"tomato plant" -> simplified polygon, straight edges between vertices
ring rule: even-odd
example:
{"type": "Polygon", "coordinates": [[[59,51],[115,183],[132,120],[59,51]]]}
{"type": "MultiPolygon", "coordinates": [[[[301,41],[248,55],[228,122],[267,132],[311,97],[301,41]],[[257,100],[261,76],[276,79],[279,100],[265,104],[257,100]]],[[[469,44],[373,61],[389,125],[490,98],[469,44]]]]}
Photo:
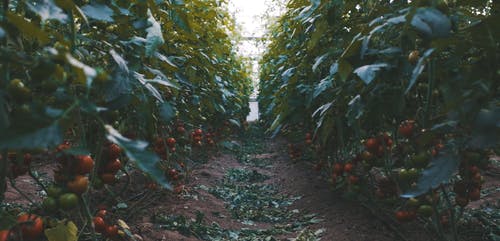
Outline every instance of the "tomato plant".
{"type": "Polygon", "coordinates": [[[337,188],[352,190],[353,184],[362,185],[361,199],[375,196],[392,204],[395,219],[402,221],[414,220],[416,214],[427,218],[443,240],[458,240],[457,227],[462,212],[460,208],[481,198],[482,169],[476,164],[487,162],[488,154],[498,149],[498,122],[500,115],[498,96],[498,51],[500,32],[493,23],[499,19],[500,5],[497,1],[399,1],[383,2],[292,0],[287,3],[287,9],[268,34],[269,46],[261,61],[259,105],[262,119],[273,134],[281,133],[290,140],[290,156],[295,159],[298,153],[294,136],[309,136],[307,130],[314,130],[314,138],[311,142],[315,161],[328,160],[330,169],[327,174],[337,188]],[[352,166],[345,163],[359,164],[355,172],[350,175],[352,166]],[[409,207],[412,198],[420,203],[419,207],[415,204],[409,207]],[[496,36],[491,40],[479,36],[496,36]],[[451,229],[442,229],[441,224],[445,224],[451,229]]]}

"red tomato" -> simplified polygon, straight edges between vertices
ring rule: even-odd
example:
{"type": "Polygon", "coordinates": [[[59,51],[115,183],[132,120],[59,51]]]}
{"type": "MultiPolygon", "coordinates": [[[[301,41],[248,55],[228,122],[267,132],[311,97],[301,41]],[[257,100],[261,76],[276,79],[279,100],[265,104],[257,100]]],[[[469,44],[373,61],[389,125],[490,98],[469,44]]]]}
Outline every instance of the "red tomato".
{"type": "Polygon", "coordinates": [[[119,159],[115,159],[107,163],[104,169],[106,172],[115,174],[121,169],[122,165],[120,160],[119,159]]]}
{"type": "Polygon", "coordinates": [[[73,180],[67,183],[67,187],[69,191],[77,194],[81,194],[83,193],[87,190],[89,183],[88,177],[80,175],[77,175],[73,180]]]}
{"type": "Polygon", "coordinates": [[[107,226],[105,231],[106,237],[113,239],[114,238],[118,235],[118,226],[114,225],[107,226]]]}
{"type": "Polygon", "coordinates": [[[101,233],[105,231],[106,227],[106,225],[103,218],[98,216],[97,216],[93,218],[93,222],[95,230],[99,233],[101,233]]]}
{"type": "Polygon", "coordinates": [[[20,216],[19,216],[17,220],[18,223],[20,223],[21,230],[21,234],[22,234],[24,240],[34,240],[40,236],[42,234],[43,230],[43,222],[41,218],[36,215],[32,214],[24,214],[20,216]]]}
{"type": "Polygon", "coordinates": [[[94,166],[94,161],[90,156],[86,155],[81,155],[83,156],[77,156],[77,160],[76,173],[81,174],[87,174],[91,172],[94,166]]]}
{"type": "Polygon", "coordinates": [[[112,143],[109,147],[109,158],[111,159],[115,159],[119,157],[122,152],[122,151],[121,147],[116,144],[112,143]]]}
{"type": "Polygon", "coordinates": [[[111,173],[101,173],[103,174],[99,174],[101,175],[99,176],[104,184],[112,184],[117,181],[116,180],[115,174],[111,173]]]}
{"type": "Polygon", "coordinates": [[[346,163],[344,166],[344,171],[348,173],[352,171],[353,167],[353,164],[349,163],[346,163]]]}
{"type": "Polygon", "coordinates": [[[195,135],[202,135],[203,133],[204,132],[200,129],[197,129],[194,131],[195,135]]]}
{"type": "Polygon", "coordinates": [[[105,218],[107,214],[107,210],[103,209],[102,209],[98,211],[95,216],[98,217],[102,218],[103,219],[105,218]]]}
{"type": "Polygon", "coordinates": [[[341,174],[343,171],[343,165],[339,163],[335,163],[333,170],[334,173],[337,174],[341,174]]]}
{"type": "Polygon", "coordinates": [[[10,234],[10,230],[0,230],[0,241],[7,241],[10,234]]]}
{"type": "Polygon", "coordinates": [[[171,137],[169,139],[168,137],[166,141],[167,143],[167,147],[168,145],[171,149],[172,148],[174,147],[176,143],[176,139],[171,137]]]}
{"type": "Polygon", "coordinates": [[[367,150],[371,152],[377,152],[379,148],[380,144],[378,140],[375,138],[370,138],[366,140],[364,145],[367,150]]]}
{"type": "Polygon", "coordinates": [[[404,120],[400,125],[398,129],[399,134],[404,137],[406,138],[410,138],[413,134],[415,127],[415,121],[413,120],[404,120]]]}

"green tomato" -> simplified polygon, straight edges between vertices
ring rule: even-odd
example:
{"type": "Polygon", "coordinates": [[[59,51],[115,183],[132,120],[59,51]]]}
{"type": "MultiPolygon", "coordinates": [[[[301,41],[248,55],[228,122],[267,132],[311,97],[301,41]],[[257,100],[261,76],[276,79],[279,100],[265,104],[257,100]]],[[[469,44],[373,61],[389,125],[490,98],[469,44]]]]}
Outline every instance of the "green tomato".
{"type": "Polygon", "coordinates": [[[70,210],[74,208],[78,205],[79,201],[79,199],[77,195],[73,193],[65,193],[59,197],[59,203],[61,208],[65,210],[70,210]]]}
{"type": "Polygon", "coordinates": [[[50,197],[56,198],[60,196],[62,192],[62,189],[59,187],[55,186],[51,186],[47,188],[47,195],[50,197]]]}
{"type": "Polygon", "coordinates": [[[431,217],[433,213],[433,209],[432,206],[428,205],[421,205],[418,209],[418,213],[421,215],[425,217],[431,217]]]}
{"type": "Polygon", "coordinates": [[[51,212],[56,211],[58,207],[57,204],[57,200],[55,198],[51,197],[48,197],[44,199],[42,203],[42,206],[46,211],[51,212]]]}

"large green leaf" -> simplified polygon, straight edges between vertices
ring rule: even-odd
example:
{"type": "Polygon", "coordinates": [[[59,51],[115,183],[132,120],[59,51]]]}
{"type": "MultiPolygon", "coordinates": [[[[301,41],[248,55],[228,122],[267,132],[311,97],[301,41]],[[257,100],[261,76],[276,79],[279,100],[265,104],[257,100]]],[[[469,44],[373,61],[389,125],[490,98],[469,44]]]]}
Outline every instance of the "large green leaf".
{"type": "Polygon", "coordinates": [[[151,26],[146,29],[147,34],[146,39],[146,56],[150,57],[154,55],[159,46],[160,46],[165,43],[164,39],[163,38],[162,31],[160,23],[156,21],[152,14],[150,10],[148,10],[148,23],[151,26]]]}
{"type": "Polygon", "coordinates": [[[425,36],[431,38],[437,38],[446,37],[450,35],[451,31],[451,22],[448,17],[435,8],[419,8],[415,14],[412,19],[411,24],[425,36]]]}
{"type": "Polygon", "coordinates": [[[44,148],[49,148],[54,147],[62,143],[63,139],[62,132],[60,127],[58,123],[55,123],[47,127],[36,130],[32,132],[22,134],[14,136],[0,136],[0,149],[10,148],[15,149],[20,149],[27,148],[25,149],[44,148]]]}
{"type": "Polygon", "coordinates": [[[357,68],[354,72],[364,81],[364,83],[368,85],[369,84],[375,79],[376,75],[376,73],[382,69],[383,68],[387,68],[390,66],[386,63],[381,63],[377,64],[367,65],[357,68]]]}
{"type": "Polygon", "coordinates": [[[364,111],[364,106],[362,102],[361,101],[361,96],[357,94],[348,104],[348,108],[346,116],[348,125],[351,126],[363,115],[364,111]]]}
{"type": "Polygon", "coordinates": [[[123,136],[116,130],[112,127],[108,125],[105,126],[107,132],[106,136],[108,140],[120,146],[125,152],[128,158],[140,169],[146,173],[152,178],[159,184],[163,187],[172,190],[172,187],[170,183],[166,178],[164,171],[159,168],[160,157],[154,153],[148,150],[147,149],[148,143],[144,141],[134,140],[129,139],[123,136]]]}
{"type": "Polygon", "coordinates": [[[43,31],[37,26],[23,17],[9,11],[6,15],[9,22],[16,26],[19,31],[21,32],[26,36],[28,36],[36,39],[42,43],[42,44],[46,44],[50,41],[49,36],[47,32],[43,31]]]}
{"type": "Polygon", "coordinates": [[[159,109],[160,116],[163,120],[167,122],[172,120],[176,115],[176,112],[174,106],[169,102],[165,102],[160,104],[159,109]]]}
{"type": "Polygon", "coordinates": [[[429,167],[423,171],[421,176],[418,181],[416,187],[405,193],[400,196],[406,198],[410,198],[418,196],[428,192],[433,189],[438,187],[442,184],[448,182],[453,174],[455,174],[458,169],[460,162],[460,157],[454,148],[449,143],[440,153],[437,157],[432,160],[429,167]]]}
{"type": "Polygon", "coordinates": [[[63,10],[56,5],[53,0],[43,0],[39,1],[34,1],[34,3],[28,2],[26,3],[29,9],[39,15],[42,20],[42,21],[51,20],[56,20],[62,22],[60,23],[64,23],[68,20],[68,16],[63,12],[63,10]]]}
{"type": "Polygon", "coordinates": [[[78,229],[76,225],[71,221],[67,222],[60,222],[54,227],[45,229],[44,233],[48,240],[49,241],[77,241],[78,239],[78,229]]]}
{"type": "Polygon", "coordinates": [[[106,22],[112,22],[114,21],[112,17],[114,13],[113,10],[109,7],[103,4],[96,3],[92,3],[81,7],[81,9],[87,17],[93,19],[106,22]]]}

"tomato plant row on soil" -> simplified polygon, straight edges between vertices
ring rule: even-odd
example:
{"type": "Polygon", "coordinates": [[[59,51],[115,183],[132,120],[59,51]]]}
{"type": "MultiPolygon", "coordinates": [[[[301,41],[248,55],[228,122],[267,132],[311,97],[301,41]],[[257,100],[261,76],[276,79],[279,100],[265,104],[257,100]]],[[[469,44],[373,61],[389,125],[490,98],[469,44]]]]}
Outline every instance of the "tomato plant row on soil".
{"type": "MultiPolygon", "coordinates": [[[[259,105],[262,119],[272,134],[282,133],[290,139],[289,152],[291,158],[315,160],[315,169],[325,172],[334,187],[355,196],[357,200],[368,203],[372,206],[381,204],[392,209],[393,217],[402,224],[418,219],[431,224],[441,240],[459,240],[458,230],[463,221],[465,207],[493,191],[483,189],[484,172],[491,168],[489,160],[497,155],[500,117],[499,99],[500,57],[500,30],[496,25],[500,20],[500,4],[496,1],[445,1],[441,0],[397,1],[320,1],[292,0],[287,5],[287,10],[269,33],[270,45],[261,62],[259,105]]],[[[498,228],[489,237],[498,237],[498,228]]]]}
{"type": "Polygon", "coordinates": [[[0,14],[0,202],[0,240],[82,240],[100,237],[117,240],[133,237],[126,224],[107,207],[115,205],[108,196],[119,196],[121,191],[113,187],[121,178],[130,183],[130,173],[137,169],[149,180],[143,185],[150,189],[163,188],[182,193],[184,180],[189,177],[191,167],[216,147],[217,143],[243,125],[248,111],[248,97],[252,89],[248,68],[232,48],[237,35],[225,1],[200,0],[178,1],[113,1],[8,0],[3,2],[0,14]],[[32,205],[15,208],[4,202],[7,188],[18,190],[32,205]],[[43,193],[33,200],[16,180],[28,174],[43,193]],[[51,172],[48,178],[33,168],[34,164],[48,168],[51,172]]]}

